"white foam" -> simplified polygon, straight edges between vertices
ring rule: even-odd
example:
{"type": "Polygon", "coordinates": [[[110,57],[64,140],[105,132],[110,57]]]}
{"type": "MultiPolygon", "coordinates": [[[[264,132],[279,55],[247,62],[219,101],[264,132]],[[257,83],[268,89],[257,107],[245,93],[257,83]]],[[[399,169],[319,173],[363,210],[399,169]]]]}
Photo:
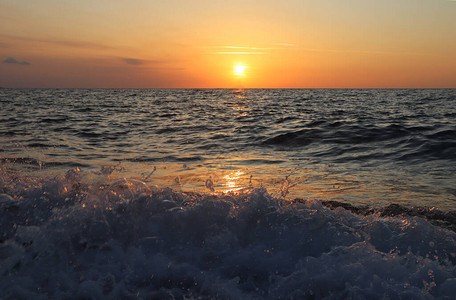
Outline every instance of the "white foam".
{"type": "Polygon", "coordinates": [[[270,196],[265,189],[252,189],[239,194],[208,195],[178,192],[168,189],[158,189],[135,180],[128,179],[111,183],[92,179],[85,182],[77,172],[70,176],[33,180],[19,179],[14,184],[5,176],[1,177],[0,214],[0,298],[38,299],[57,298],[93,298],[97,299],[197,297],[222,299],[359,298],[424,299],[433,298],[452,299],[456,293],[456,233],[434,226],[419,217],[382,217],[378,215],[360,216],[341,208],[331,210],[315,200],[293,203],[270,196]]]}

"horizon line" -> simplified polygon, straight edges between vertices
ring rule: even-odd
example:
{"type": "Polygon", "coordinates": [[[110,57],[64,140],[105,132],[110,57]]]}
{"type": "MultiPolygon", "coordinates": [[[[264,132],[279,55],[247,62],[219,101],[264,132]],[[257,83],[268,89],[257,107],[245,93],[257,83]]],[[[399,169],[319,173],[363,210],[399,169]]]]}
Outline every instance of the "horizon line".
{"type": "Polygon", "coordinates": [[[0,89],[372,89],[370,90],[377,89],[434,89],[456,89],[456,85],[455,87],[10,87],[0,86],[0,89]]]}

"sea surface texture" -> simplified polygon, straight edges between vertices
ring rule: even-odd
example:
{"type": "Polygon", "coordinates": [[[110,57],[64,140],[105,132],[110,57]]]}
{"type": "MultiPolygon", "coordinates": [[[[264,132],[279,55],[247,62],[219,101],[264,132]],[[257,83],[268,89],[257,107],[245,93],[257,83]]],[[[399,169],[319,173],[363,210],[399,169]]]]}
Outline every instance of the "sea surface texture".
{"type": "Polygon", "coordinates": [[[456,89],[405,90],[177,89],[0,89],[0,299],[456,299],[456,89]]]}
{"type": "Polygon", "coordinates": [[[23,169],[48,172],[78,167],[86,171],[117,165],[123,176],[140,176],[161,186],[171,186],[186,190],[206,190],[206,179],[211,179],[215,191],[236,190],[250,185],[266,187],[270,193],[305,198],[345,201],[354,205],[383,206],[393,203],[409,206],[428,206],[448,210],[456,209],[456,90],[278,90],[274,89],[216,90],[159,89],[155,90],[113,90],[109,89],[83,90],[62,89],[26,90],[2,89],[0,93],[0,155],[3,163],[11,163],[23,169]],[[282,189],[284,184],[289,186],[288,192],[282,189]]]}

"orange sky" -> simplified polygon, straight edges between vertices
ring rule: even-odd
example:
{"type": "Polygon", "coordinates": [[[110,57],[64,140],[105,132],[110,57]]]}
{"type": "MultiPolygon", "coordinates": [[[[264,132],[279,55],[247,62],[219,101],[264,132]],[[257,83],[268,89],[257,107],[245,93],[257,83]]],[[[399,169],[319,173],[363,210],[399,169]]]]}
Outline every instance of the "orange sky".
{"type": "Polygon", "coordinates": [[[456,1],[440,0],[339,0],[291,0],[287,1],[257,0],[191,0],[133,0],[129,1],[87,0],[25,0],[11,1],[0,0],[0,87],[85,87],[206,88],[256,87],[261,88],[392,88],[400,87],[421,88],[444,87],[456,88],[456,1]],[[235,65],[245,65],[245,72],[240,75],[235,72],[235,65]]]}

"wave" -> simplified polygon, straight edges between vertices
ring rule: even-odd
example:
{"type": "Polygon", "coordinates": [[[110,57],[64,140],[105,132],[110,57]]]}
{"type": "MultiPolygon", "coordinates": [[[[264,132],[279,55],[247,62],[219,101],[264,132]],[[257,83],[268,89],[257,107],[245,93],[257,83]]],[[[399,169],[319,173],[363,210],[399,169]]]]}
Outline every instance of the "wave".
{"type": "Polygon", "coordinates": [[[247,189],[238,193],[216,194],[186,193],[158,187],[133,179],[115,180],[74,169],[61,176],[36,178],[22,177],[16,173],[0,169],[0,298],[58,299],[69,298],[139,298],[278,299],[304,298],[319,299],[366,298],[421,299],[436,298],[449,299],[454,296],[456,283],[456,234],[454,230],[454,212],[445,213],[430,209],[407,209],[395,206],[376,211],[347,205],[313,200],[289,200],[271,196],[266,189],[247,189]],[[432,215],[450,224],[431,225],[432,215]]]}
{"type": "Polygon", "coordinates": [[[195,162],[202,161],[206,160],[206,158],[201,156],[185,156],[181,157],[172,155],[168,155],[168,156],[155,157],[149,156],[141,156],[132,158],[124,159],[122,159],[126,161],[137,162],[165,162],[163,161],[170,162],[195,162]]]}
{"type": "MultiPolygon", "coordinates": [[[[30,168],[43,169],[57,167],[60,169],[75,168],[87,168],[91,167],[90,165],[76,162],[72,161],[49,161],[37,159],[29,157],[0,157],[0,164],[9,166],[15,169],[23,169],[24,166],[30,168]]],[[[27,145],[27,147],[32,147],[31,145],[27,145]]]]}
{"type": "MultiPolygon", "coordinates": [[[[355,146],[362,146],[362,148],[385,150],[395,159],[399,160],[420,159],[418,160],[441,159],[456,160],[456,143],[453,137],[456,136],[456,129],[445,126],[409,126],[394,124],[383,127],[371,125],[368,126],[337,121],[332,122],[326,121],[313,121],[301,129],[296,130],[292,129],[276,133],[272,136],[260,138],[261,145],[272,146],[287,150],[287,149],[294,150],[297,148],[304,148],[312,144],[316,144],[317,149],[321,145],[332,145],[341,148],[342,153],[349,152],[353,149],[359,149],[355,146]]],[[[332,150],[324,154],[333,158],[335,154],[332,150]]],[[[354,151],[359,155],[358,151],[354,151]]]]}
{"type": "Polygon", "coordinates": [[[41,118],[39,121],[39,122],[44,123],[63,123],[69,120],[69,117],[65,116],[58,116],[54,117],[41,118]]]}

